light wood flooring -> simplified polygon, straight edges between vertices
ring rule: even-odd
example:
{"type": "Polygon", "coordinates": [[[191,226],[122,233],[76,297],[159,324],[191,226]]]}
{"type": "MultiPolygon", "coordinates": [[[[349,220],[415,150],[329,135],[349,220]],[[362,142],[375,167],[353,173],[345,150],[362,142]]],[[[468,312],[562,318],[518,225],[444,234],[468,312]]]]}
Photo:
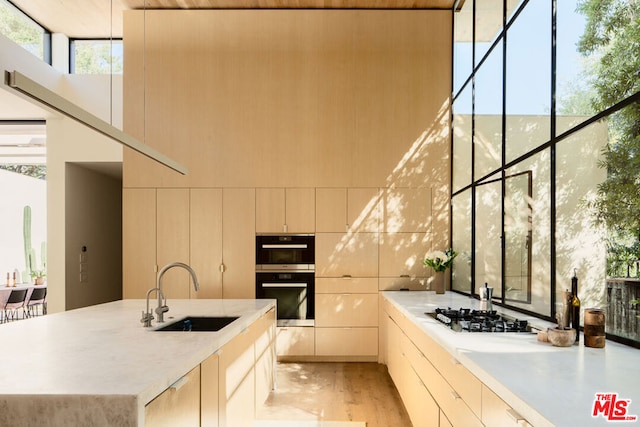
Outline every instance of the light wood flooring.
{"type": "Polygon", "coordinates": [[[258,420],[282,420],[355,421],[366,422],[366,427],[411,427],[411,422],[385,366],[377,363],[284,363],[280,362],[277,366],[277,388],[271,394],[258,415],[258,420]]]}

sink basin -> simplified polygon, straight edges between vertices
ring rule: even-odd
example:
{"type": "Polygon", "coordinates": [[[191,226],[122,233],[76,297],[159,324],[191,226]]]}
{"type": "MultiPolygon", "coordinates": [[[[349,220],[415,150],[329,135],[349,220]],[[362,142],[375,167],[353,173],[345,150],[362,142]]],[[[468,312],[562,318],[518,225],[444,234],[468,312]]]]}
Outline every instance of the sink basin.
{"type": "Polygon", "coordinates": [[[175,331],[205,332],[219,331],[240,317],[205,317],[189,316],[175,321],[157,329],[154,331],[169,331],[167,332],[175,331]]]}

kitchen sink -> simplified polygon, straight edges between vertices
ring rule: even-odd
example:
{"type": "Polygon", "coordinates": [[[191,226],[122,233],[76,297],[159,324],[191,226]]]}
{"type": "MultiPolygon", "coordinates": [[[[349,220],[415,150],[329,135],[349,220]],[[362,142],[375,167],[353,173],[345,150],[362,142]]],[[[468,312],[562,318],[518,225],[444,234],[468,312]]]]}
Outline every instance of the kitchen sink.
{"type": "Polygon", "coordinates": [[[154,331],[160,331],[173,332],[177,331],[194,332],[206,332],[219,331],[240,317],[207,317],[189,316],[178,320],[156,329],[154,331]]]}

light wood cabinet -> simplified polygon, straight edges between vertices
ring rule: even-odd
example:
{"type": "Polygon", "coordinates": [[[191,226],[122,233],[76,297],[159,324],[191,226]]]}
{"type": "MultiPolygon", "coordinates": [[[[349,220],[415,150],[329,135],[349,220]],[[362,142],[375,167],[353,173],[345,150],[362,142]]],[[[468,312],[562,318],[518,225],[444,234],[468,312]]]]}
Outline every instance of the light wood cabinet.
{"type": "Polygon", "coordinates": [[[384,300],[383,309],[387,316],[384,323],[387,342],[384,346],[391,375],[403,399],[411,400],[408,390],[415,389],[414,381],[407,378],[407,374],[402,374],[403,364],[397,361],[404,357],[406,361],[405,365],[410,366],[444,415],[439,417],[444,426],[444,418],[454,426],[482,426],[481,417],[482,383],[459,363],[445,350],[432,340],[389,303],[384,300]]]}
{"type": "Polygon", "coordinates": [[[343,328],[321,328],[315,327],[316,356],[370,357],[377,357],[378,347],[378,327],[358,328],[345,327],[343,328]]]}
{"type": "Polygon", "coordinates": [[[503,426],[507,427],[512,426],[530,427],[530,425],[525,418],[507,404],[489,388],[484,385],[482,387],[482,421],[485,426],[503,426]]]}
{"type": "Polygon", "coordinates": [[[127,299],[138,298],[144,298],[149,288],[155,286],[156,250],[156,189],[130,189],[124,188],[123,194],[123,298],[127,299]]]}
{"type": "Polygon", "coordinates": [[[315,229],[315,188],[258,188],[256,192],[256,232],[261,233],[313,233],[315,229]]]}
{"type": "Polygon", "coordinates": [[[254,386],[255,378],[254,368],[255,360],[253,340],[249,330],[247,330],[222,347],[219,358],[219,426],[224,427],[250,427],[253,423],[255,403],[255,390],[254,386]]]}
{"type": "Polygon", "coordinates": [[[230,299],[255,299],[255,189],[223,189],[223,228],[222,232],[224,272],[223,277],[223,288],[222,297],[230,299]]]}
{"type": "Polygon", "coordinates": [[[272,309],[261,318],[255,325],[256,336],[255,341],[255,392],[256,408],[263,404],[268,397],[270,392],[274,389],[274,372],[276,360],[275,346],[276,334],[276,314],[275,309],[272,309]]]}
{"type": "Polygon", "coordinates": [[[316,292],[315,297],[316,355],[329,356],[363,356],[367,357],[377,355],[378,339],[377,335],[378,327],[378,305],[377,280],[373,278],[348,278],[316,278],[316,292]]]}
{"type": "Polygon", "coordinates": [[[172,427],[181,425],[188,426],[200,426],[200,367],[199,365],[177,381],[152,401],[145,406],[145,427],[172,427]]]}
{"type": "Polygon", "coordinates": [[[381,232],[397,233],[402,232],[430,232],[432,223],[432,213],[431,188],[427,187],[422,187],[418,188],[387,188],[382,193],[382,208],[383,214],[381,220],[381,232]]]}
{"type": "MultiPolygon", "coordinates": [[[[156,242],[157,248],[157,260],[158,270],[169,263],[178,262],[189,263],[189,189],[159,188],[157,192],[157,209],[156,213],[157,229],[157,238],[156,242]]],[[[163,294],[170,299],[188,299],[194,291],[188,272],[180,268],[174,268],[167,271],[163,277],[163,294]]]]}
{"type": "Polygon", "coordinates": [[[378,294],[356,294],[346,293],[344,294],[316,294],[315,298],[316,302],[316,306],[315,310],[316,314],[315,325],[317,328],[328,327],[378,327],[378,294]]]}
{"type": "Polygon", "coordinates": [[[316,277],[378,277],[378,233],[317,233],[316,238],[316,277]]]}
{"type": "Polygon", "coordinates": [[[344,232],[351,231],[378,232],[380,219],[380,191],[376,188],[317,188],[316,193],[316,232],[344,232]]]}
{"type": "Polygon", "coordinates": [[[222,298],[223,282],[223,247],[222,243],[223,217],[222,189],[190,189],[190,265],[197,273],[200,286],[200,290],[194,296],[201,299],[214,298],[222,298]]]}
{"type": "Polygon", "coordinates": [[[217,353],[212,355],[200,364],[201,374],[201,390],[200,394],[201,406],[201,427],[218,427],[219,384],[219,357],[217,353]]]}
{"type": "Polygon", "coordinates": [[[254,215],[254,190],[242,189],[190,189],[190,265],[197,272],[201,287],[200,291],[192,295],[197,298],[255,298],[254,256],[246,257],[247,253],[253,254],[255,250],[254,215]]]}
{"type": "Polygon", "coordinates": [[[276,351],[278,356],[315,356],[315,332],[314,327],[290,327],[278,327],[277,332],[276,351]]]}

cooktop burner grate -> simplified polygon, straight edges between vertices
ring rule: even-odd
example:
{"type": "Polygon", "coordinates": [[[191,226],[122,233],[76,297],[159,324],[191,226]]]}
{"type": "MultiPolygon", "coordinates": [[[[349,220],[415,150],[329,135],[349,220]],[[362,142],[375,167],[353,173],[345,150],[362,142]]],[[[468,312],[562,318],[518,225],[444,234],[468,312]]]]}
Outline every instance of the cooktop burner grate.
{"type": "Polygon", "coordinates": [[[425,313],[456,331],[483,332],[529,332],[530,329],[527,320],[519,320],[499,313],[495,310],[478,310],[466,308],[455,309],[447,308],[436,308],[435,313],[425,313]]]}

